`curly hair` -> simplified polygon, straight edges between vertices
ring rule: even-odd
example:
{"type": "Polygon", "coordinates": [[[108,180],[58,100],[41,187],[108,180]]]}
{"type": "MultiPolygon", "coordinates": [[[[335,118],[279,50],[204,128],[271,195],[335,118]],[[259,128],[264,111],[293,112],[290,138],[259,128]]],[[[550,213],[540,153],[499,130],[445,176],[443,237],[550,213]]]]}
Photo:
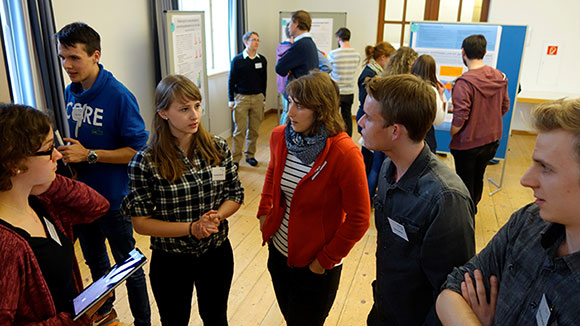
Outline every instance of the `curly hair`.
{"type": "Polygon", "coordinates": [[[387,76],[399,74],[408,74],[411,72],[411,68],[418,55],[416,51],[409,47],[401,47],[392,54],[383,74],[383,76],[387,76]]]}
{"type": "Polygon", "coordinates": [[[19,170],[24,172],[28,169],[24,164],[24,160],[39,150],[50,131],[51,125],[51,121],[49,117],[41,111],[25,105],[11,104],[0,103],[0,143],[4,144],[0,152],[0,191],[6,191],[12,189],[12,184],[11,179],[19,170]]]}

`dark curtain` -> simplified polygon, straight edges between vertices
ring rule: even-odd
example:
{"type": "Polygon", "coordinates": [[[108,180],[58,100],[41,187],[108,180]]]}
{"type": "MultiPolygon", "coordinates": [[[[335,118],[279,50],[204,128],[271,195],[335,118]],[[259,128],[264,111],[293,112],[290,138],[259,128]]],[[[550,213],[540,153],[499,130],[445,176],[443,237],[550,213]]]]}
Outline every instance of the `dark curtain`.
{"type": "Polygon", "coordinates": [[[178,0],[150,0],[151,14],[152,12],[151,25],[153,26],[154,46],[153,52],[156,65],[155,70],[155,84],[157,84],[164,76],[168,74],[166,65],[167,59],[166,60],[165,37],[165,25],[164,12],[170,10],[178,10],[178,0]]]}
{"type": "Polygon", "coordinates": [[[53,119],[54,126],[55,130],[60,130],[61,135],[68,137],[69,135],[66,114],[66,104],[64,98],[64,83],[56,48],[56,44],[54,40],[55,26],[51,0],[28,0],[27,3],[31,32],[31,36],[34,44],[33,53],[38,61],[38,72],[43,88],[41,92],[45,103],[39,103],[38,109],[42,109],[49,113],[53,119]]]}
{"type": "Polygon", "coordinates": [[[246,11],[246,0],[231,0],[235,4],[234,8],[235,8],[232,19],[230,19],[230,22],[234,22],[233,26],[235,27],[236,51],[235,52],[236,54],[242,52],[245,47],[243,40],[243,35],[246,31],[247,20],[246,11]]]}

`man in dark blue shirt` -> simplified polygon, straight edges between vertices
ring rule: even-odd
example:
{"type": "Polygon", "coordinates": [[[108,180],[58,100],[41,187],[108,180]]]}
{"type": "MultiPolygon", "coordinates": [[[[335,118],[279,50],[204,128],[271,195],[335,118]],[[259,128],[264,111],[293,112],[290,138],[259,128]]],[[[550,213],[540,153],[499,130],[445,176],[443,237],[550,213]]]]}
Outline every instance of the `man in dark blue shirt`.
{"type": "Polygon", "coordinates": [[[244,51],[234,57],[231,63],[231,67],[229,79],[229,106],[233,113],[233,119],[235,124],[235,128],[233,133],[232,152],[234,164],[238,167],[242,154],[244,137],[246,140],[246,150],[245,152],[246,162],[252,166],[257,166],[258,162],[254,157],[256,150],[257,139],[259,134],[259,129],[263,116],[265,106],[267,79],[267,61],[265,57],[257,53],[259,45],[259,35],[253,31],[249,31],[243,35],[243,40],[246,47],[244,51]]]}
{"type": "Polygon", "coordinates": [[[578,325],[580,318],[580,290],[580,193],[580,103],[580,99],[570,100],[559,100],[542,104],[532,113],[532,121],[538,133],[531,166],[521,180],[521,184],[533,190],[536,201],[517,210],[480,253],[463,266],[455,269],[447,278],[443,291],[437,300],[437,313],[445,325],[578,325]]]}
{"type": "Polygon", "coordinates": [[[275,68],[278,75],[285,76],[289,75],[288,82],[307,74],[312,70],[318,68],[319,62],[317,48],[309,32],[311,27],[312,21],[310,14],[304,10],[299,10],[292,13],[289,29],[290,34],[293,38],[294,42],[288,50],[285,55],[280,58],[275,68]]]}
{"type": "Polygon", "coordinates": [[[388,158],[384,161],[379,176],[378,189],[373,201],[375,209],[375,223],[377,228],[376,279],[373,283],[374,304],[367,320],[368,325],[441,325],[434,310],[435,300],[448,273],[456,266],[462,265],[475,254],[474,225],[474,207],[467,189],[459,177],[434,155],[425,144],[424,139],[435,118],[436,100],[432,87],[422,80],[412,75],[394,75],[370,80],[366,88],[368,93],[364,106],[364,114],[359,121],[365,148],[384,152],[388,158]]]}

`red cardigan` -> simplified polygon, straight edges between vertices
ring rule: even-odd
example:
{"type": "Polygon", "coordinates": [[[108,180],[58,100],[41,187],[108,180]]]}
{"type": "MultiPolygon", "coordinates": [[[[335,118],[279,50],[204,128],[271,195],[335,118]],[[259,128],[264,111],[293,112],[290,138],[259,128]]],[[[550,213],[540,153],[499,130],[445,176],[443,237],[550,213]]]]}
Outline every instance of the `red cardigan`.
{"type": "MultiPolygon", "coordinates": [[[[342,132],[328,139],[326,146],[318,156],[311,170],[297,185],[292,200],[288,230],[288,266],[303,267],[309,265],[316,257],[324,269],[330,269],[340,262],[363,236],[369,227],[370,211],[370,201],[363,160],[360,150],[346,133],[342,132]]],[[[267,215],[262,231],[263,243],[268,242],[281,224],[286,206],[280,184],[288,151],[285,138],[285,125],[273,129],[270,140],[270,160],[265,179],[257,216],[267,215]]]]}
{"type": "MultiPolygon", "coordinates": [[[[74,323],[70,315],[64,312],[57,315],[51,295],[34,254],[27,241],[11,229],[0,225],[0,325],[89,325],[91,320],[85,315],[74,323]]],[[[58,175],[46,193],[38,196],[47,211],[53,218],[55,226],[67,235],[72,243],[72,225],[91,222],[106,213],[109,207],[107,200],[91,188],[84,184],[58,175]]],[[[82,281],[75,259],[73,275],[77,290],[82,290],[82,281]]]]}

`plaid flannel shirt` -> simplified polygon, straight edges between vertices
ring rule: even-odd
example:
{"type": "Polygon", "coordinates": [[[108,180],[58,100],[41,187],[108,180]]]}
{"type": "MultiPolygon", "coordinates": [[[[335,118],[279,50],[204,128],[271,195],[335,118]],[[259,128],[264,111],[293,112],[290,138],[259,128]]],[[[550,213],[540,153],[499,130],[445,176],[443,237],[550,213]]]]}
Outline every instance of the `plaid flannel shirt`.
{"type": "MultiPolygon", "coordinates": [[[[212,209],[217,210],[224,201],[229,200],[242,204],[244,197],[244,190],[238,177],[237,171],[233,163],[231,153],[225,140],[219,137],[215,137],[216,143],[226,156],[218,166],[226,169],[225,180],[214,180],[212,173],[212,167],[204,160],[199,152],[194,152],[192,161],[176,146],[187,168],[181,178],[172,183],[162,177],[154,166],[152,160],[152,150],[149,146],[137,153],[128,166],[130,192],[124,199],[122,205],[122,213],[127,216],[151,216],[156,219],[171,222],[188,222],[197,221],[203,214],[212,209]]],[[[151,249],[174,253],[183,253],[194,254],[198,256],[213,248],[220,246],[227,239],[228,229],[228,223],[225,219],[220,225],[218,233],[212,234],[209,238],[199,239],[192,236],[176,237],[151,237],[151,249]]]]}
{"type": "Polygon", "coordinates": [[[494,275],[498,276],[499,286],[498,298],[493,325],[536,325],[536,316],[544,294],[551,312],[547,325],[577,325],[580,321],[580,310],[578,306],[580,302],[580,251],[561,257],[557,256],[557,251],[565,237],[566,231],[564,225],[546,222],[540,218],[538,205],[529,204],[514,213],[509,220],[498,232],[484,249],[466,264],[452,271],[443,287],[461,294],[460,284],[464,279],[464,273],[469,272],[472,277],[475,269],[481,270],[488,297],[489,295],[489,276],[494,275]]]}

